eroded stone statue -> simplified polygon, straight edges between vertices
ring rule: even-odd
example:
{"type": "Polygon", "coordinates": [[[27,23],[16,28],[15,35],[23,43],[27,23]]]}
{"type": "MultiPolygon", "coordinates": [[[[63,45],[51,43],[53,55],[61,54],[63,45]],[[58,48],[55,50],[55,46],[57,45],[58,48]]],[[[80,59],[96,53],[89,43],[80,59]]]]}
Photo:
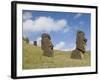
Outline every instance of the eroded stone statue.
{"type": "Polygon", "coordinates": [[[83,59],[84,58],[84,54],[86,51],[86,46],[87,38],[86,40],[85,35],[83,31],[78,30],[77,32],[76,43],[76,49],[72,51],[71,58],[76,59],[83,59]]]}
{"type": "Polygon", "coordinates": [[[52,44],[50,35],[46,33],[43,33],[41,37],[42,37],[41,44],[41,48],[43,51],[43,55],[45,56],[52,57],[54,55],[53,48],[53,44],[52,44]]]}

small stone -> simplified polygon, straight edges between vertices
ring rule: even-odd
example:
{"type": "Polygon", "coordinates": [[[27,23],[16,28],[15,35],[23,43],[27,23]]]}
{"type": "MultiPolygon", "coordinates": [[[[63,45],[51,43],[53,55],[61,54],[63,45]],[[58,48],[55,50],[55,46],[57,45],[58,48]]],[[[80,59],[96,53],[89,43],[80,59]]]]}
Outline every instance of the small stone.
{"type": "Polygon", "coordinates": [[[34,46],[37,46],[37,41],[34,41],[34,46]]]}

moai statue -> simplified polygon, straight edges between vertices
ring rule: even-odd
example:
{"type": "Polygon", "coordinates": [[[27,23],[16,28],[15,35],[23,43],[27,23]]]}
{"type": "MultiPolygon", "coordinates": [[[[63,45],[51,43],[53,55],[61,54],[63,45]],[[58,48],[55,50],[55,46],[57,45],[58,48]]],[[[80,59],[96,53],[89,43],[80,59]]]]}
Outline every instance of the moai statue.
{"type": "Polygon", "coordinates": [[[76,59],[83,59],[84,58],[84,54],[86,50],[86,46],[87,38],[86,40],[84,32],[79,30],[80,31],[77,31],[76,45],[76,49],[72,51],[71,58],[76,59]]]}
{"type": "Polygon", "coordinates": [[[37,46],[37,41],[34,41],[34,46],[37,46]]]}
{"type": "Polygon", "coordinates": [[[46,33],[43,33],[41,37],[42,37],[41,43],[41,47],[43,51],[43,55],[45,56],[52,57],[54,55],[53,48],[53,44],[52,44],[50,35],[46,33]]]}

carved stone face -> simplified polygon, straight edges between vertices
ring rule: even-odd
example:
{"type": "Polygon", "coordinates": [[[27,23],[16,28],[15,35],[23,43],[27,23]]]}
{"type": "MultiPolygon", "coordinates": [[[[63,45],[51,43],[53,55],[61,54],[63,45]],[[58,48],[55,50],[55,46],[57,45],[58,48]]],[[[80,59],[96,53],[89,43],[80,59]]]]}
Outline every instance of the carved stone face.
{"type": "Polygon", "coordinates": [[[50,35],[47,34],[47,33],[43,33],[45,34],[42,34],[41,47],[44,53],[44,55],[49,56],[53,55],[53,44],[52,44],[50,35]]]}
{"type": "Polygon", "coordinates": [[[86,50],[86,46],[87,38],[86,40],[84,32],[80,31],[78,31],[77,34],[76,44],[76,48],[80,50],[84,53],[86,50]]]}
{"type": "Polygon", "coordinates": [[[84,58],[84,54],[86,50],[86,46],[87,38],[86,40],[84,32],[80,31],[77,31],[76,44],[76,49],[72,51],[71,58],[76,59],[83,59],[84,58]]]}

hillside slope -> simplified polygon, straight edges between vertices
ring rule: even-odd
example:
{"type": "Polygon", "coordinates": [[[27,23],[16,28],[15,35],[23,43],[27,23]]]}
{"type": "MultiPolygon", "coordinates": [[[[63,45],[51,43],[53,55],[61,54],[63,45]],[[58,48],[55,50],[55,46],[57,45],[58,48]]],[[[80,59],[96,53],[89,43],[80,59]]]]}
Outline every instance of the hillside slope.
{"type": "Polygon", "coordinates": [[[89,52],[85,54],[85,59],[81,60],[72,59],[70,58],[71,52],[71,51],[66,52],[60,51],[54,51],[54,57],[47,57],[42,55],[42,51],[41,48],[27,43],[24,41],[23,42],[23,56],[22,60],[23,58],[22,63],[23,61],[22,65],[23,69],[34,69],[38,68],[36,69],[41,68],[53,68],[68,67],[75,67],[86,66],[90,66],[90,53],[89,52]]]}

